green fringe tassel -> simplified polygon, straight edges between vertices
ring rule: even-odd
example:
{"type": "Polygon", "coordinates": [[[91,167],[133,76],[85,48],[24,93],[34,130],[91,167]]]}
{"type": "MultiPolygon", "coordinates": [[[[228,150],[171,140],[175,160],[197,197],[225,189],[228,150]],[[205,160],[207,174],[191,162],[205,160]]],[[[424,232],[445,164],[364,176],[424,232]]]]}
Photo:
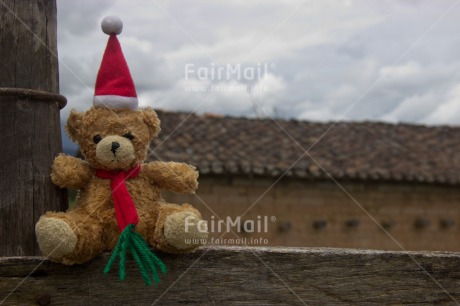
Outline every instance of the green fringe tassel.
{"type": "Polygon", "coordinates": [[[134,231],[134,224],[130,224],[124,229],[119,238],[116,246],[107,264],[104,269],[104,273],[108,274],[119,255],[119,274],[120,280],[124,281],[126,274],[126,257],[129,249],[139,268],[144,281],[146,285],[152,285],[152,278],[155,284],[160,283],[160,278],[156,267],[157,265],[162,273],[166,273],[167,269],[163,262],[154,254],[150,250],[147,244],[141,235],[134,231]]]}

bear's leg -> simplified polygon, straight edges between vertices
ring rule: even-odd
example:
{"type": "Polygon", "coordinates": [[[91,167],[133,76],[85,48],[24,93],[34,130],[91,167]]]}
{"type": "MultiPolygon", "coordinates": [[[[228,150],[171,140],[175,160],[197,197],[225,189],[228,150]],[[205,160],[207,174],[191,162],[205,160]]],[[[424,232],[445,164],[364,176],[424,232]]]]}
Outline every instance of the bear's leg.
{"type": "Polygon", "coordinates": [[[68,265],[84,263],[94,258],[104,250],[104,246],[102,242],[102,227],[98,221],[86,214],[76,209],[66,213],[58,212],[48,212],[40,218],[36,225],[36,234],[38,243],[43,255],[52,261],[68,265]]]}
{"type": "Polygon", "coordinates": [[[201,216],[199,212],[189,204],[178,205],[160,202],[153,213],[153,234],[148,235],[150,244],[155,247],[163,251],[170,253],[184,253],[192,251],[205,243],[208,235],[206,222],[201,222],[201,216]]]}

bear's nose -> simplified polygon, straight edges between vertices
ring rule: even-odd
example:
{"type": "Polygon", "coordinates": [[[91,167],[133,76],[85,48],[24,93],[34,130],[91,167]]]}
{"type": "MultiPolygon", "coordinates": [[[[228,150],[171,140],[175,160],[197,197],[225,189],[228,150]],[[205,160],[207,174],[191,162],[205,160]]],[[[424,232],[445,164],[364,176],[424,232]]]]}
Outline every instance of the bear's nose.
{"type": "Polygon", "coordinates": [[[116,153],[116,151],[120,146],[121,145],[117,142],[112,142],[111,149],[111,150],[115,156],[116,153]]]}

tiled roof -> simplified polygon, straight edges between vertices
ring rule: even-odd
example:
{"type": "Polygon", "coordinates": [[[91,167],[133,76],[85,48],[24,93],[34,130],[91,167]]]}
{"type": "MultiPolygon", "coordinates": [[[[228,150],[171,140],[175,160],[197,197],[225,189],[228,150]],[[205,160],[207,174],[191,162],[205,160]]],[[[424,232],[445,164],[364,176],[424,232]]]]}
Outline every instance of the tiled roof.
{"type": "Polygon", "coordinates": [[[181,161],[196,165],[201,175],[212,174],[219,175],[223,174],[254,175],[277,177],[287,170],[287,177],[312,178],[327,178],[327,174],[310,158],[309,153],[329,173],[337,179],[404,181],[451,184],[460,184],[460,127],[439,126],[431,127],[416,125],[367,122],[341,122],[332,127],[332,123],[319,123],[291,120],[277,120],[278,124],[290,134],[304,149],[309,150],[308,155],[270,119],[252,119],[205,115],[201,116],[185,113],[157,111],[162,123],[160,136],[150,145],[155,154],[151,155],[150,160],[181,161]]]}

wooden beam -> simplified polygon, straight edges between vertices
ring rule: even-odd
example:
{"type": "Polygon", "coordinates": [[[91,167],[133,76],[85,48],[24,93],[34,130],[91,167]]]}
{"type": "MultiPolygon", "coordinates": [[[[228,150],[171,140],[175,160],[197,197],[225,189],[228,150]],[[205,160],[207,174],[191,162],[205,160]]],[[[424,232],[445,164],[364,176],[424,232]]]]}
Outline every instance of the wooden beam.
{"type": "Polygon", "coordinates": [[[460,300],[460,253],[436,252],[407,252],[314,248],[260,248],[238,247],[206,247],[192,254],[180,255],[159,254],[169,268],[168,274],[162,276],[162,281],[158,286],[145,287],[133,261],[128,261],[127,279],[123,282],[119,281],[115,270],[109,275],[103,275],[102,270],[110,254],[104,254],[88,264],[70,267],[51,263],[39,257],[22,257],[0,258],[0,301],[4,300],[4,305],[19,305],[36,303],[58,305],[150,305],[156,301],[158,305],[173,304],[243,304],[247,305],[274,304],[312,305],[335,304],[373,304],[377,305],[398,304],[435,304],[456,305],[460,300]]]}

